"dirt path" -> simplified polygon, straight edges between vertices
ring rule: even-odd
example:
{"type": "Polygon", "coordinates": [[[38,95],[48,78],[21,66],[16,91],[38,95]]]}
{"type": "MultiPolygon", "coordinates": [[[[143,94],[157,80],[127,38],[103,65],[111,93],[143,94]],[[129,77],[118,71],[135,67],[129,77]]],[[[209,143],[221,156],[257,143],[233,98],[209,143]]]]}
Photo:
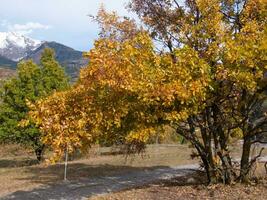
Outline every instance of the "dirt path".
{"type": "Polygon", "coordinates": [[[159,180],[164,179],[168,179],[181,176],[187,175],[194,172],[198,167],[198,165],[182,165],[184,166],[172,167],[167,167],[141,171],[124,172],[119,175],[115,176],[106,176],[88,179],[85,178],[79,181],[64,182],[60,184],[47,185],[47,186],[34,189],[31,191],[18,191],[14,193],[7,196],[0,198],[3,200],[7,200],[11,199],[16,200],[51,200],[77,200],[88,199],[89,197],[103,194],[117,191],[143,185],[159,180]]]}

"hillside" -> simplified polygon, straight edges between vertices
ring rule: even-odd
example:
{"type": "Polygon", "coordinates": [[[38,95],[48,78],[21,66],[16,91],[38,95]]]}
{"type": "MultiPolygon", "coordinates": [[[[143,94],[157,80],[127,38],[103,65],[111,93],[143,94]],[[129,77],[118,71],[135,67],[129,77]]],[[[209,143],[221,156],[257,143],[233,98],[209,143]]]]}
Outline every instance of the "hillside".
{"type": "Polygon", "coordinates": [[[44,42],[42,45],[35,50],[28,56],[24,59],[32,59],[37,63],[39,63],[40,59],[42,53],[45,48],[50,48],[54,49],[55,53],[56,60],[62,65],[68,75],[73,79],[77,78],[80,68],[88,63],[88,60],[84,59],[82,55],[83,53],[80,51],[75,50],[71,48],[56,42],[44,42]]]}
{"type": "Polygon", "coordinates": [[[10,77],[15,75],[16,73],[16,71],[11,69],[10,69],[0,66],[0,80],[4,80],[10,77]]]}

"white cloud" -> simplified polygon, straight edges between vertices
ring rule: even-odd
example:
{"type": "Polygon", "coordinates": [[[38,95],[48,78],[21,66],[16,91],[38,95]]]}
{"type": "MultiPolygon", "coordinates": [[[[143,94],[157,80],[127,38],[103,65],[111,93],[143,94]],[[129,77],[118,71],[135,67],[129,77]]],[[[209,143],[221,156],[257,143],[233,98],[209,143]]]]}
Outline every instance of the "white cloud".
{"type": "Polygon", "coordinates": [[[40,30],[46,30],[51,28],[51,26],[50,25],[46,25],[36,22],[28,22],[24,24],[11,24],[6,20],[1,20],[0,24],[1,26],[6,28],[8,32],[9,31],[10,31],[25,35],[30,34],[35,30],[39,29],[40,30]]]}
{"type": "Polygon", "coordinates": [[[10,23],[6,20],[1,20],[0,22],[0,26],[4,27],[7,31],[10,31],[25,35],[30,34],[35,30],[39,29],[40,30],[46,30],[51,28],[51,26],[50,25],[46,25],[36,22],[28,22],[24,24],[12,24],[10,23]]]}
{"type": "Polygon", "coordinates": [[[18,24],[8,25],[8,30],[11,31],[12,31],[23,34],[29,34],[33,32],[33,31],[37,29],[41,29],[46,30],[51,28],[52,27],[48,25],[44,25],[40,23],[34,22],[29,22],[25,24],[18,24]]]}

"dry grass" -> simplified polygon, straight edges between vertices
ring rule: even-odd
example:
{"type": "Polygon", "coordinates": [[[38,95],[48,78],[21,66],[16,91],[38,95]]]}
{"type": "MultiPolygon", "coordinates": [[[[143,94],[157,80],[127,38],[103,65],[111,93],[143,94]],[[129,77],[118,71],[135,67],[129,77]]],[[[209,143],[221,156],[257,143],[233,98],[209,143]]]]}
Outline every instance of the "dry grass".
{"type": "MultiPolygon", "coordinates": [[[[123,155],[101,155],[101,153],[110,151],[108,148],[100,149],[96,148],[91,150],[89,154],[78,160],[72,161],[69,163],[68,172],[68,179],[71,180],[94,177],[118,174],[124,172],[151,169],[162,166],[173,166],[192,163],[198,161],[192,161],[190,157],[191,151],[187,146],[179,145],[181,146],[171,146],[167,147],[161,146],[152,146],[147,149],[146,154],[131,156],[127,158],[123,155]]],[[[0,197],[19,190],[27,191],[37,187],[62,181],[63,177],[64,168],[63,164],[52,165],[48,166],[44,164],[34,165],[34,156],[31,151],[22,148],[15,145],[9,145],[0,147],[0,157],[1,155],[0,164],[0,197]]]]}
{"type": "Polygon", "coordinates": [[[208,186],[206,182],[205,176],[202,172],[198,172],[193,175],[181,177],[170,180],[162,181],[145,186],[129,190],[121,191],[116,193],[92,197],[88,199],[91,200],[153,200],[196,200],[238,200],[266,200],[267,184],[267,179],[261,179],[259,183],[247,185],[237,184],[229,186],[221,185],[220,184],[216,185],[208,186]]]}
{"type": "Polygon", "coordinates": [[[16,74],[16,70],[8,69],[8,68],[4,66],[0,66],[0,79],[6,79],[10,77],[15,75],[16,74]]]}
{"type": "MultiPolygon", "coordinates": [[[[68,172],[68,179],[73,180],[78,180],[78,179],[120,174],[119,173],[164,167],[182,165],[187,164],[198,163],[198,160],[191,160],[190,155],[193,149],[189,149],[187,145],[171,145],[167,146],[161,145],[153,145],[148,147],[146,153],[141,155],[130,156],[126,159],[124,155],[109,155],[110,148],[94,148],[86,155],[69,163],[68,172]]],[[[19,190],[27,191],[40,186],[56,183],[62,181],[63,178],[64,166],[61,164],[47,166],[44,164],[36,165],[35,156],[31,151],[15,145],[1,145],[0,150],[0,197],[19,190]]],[[[140,195],[144,192],[153,193],[156,188],[152,188],[147,191],[140,190],[140,195]]],[[[177,187],[174,192],[170,190],[170,194],[181,190],[177,187]]],[[[238,148],[232,150],[238,155],[238,148]]],[[[164,185],[163,190],[169,191],[164,185]]],[[[189,190],[187,187],[180,189],[183,190],[189,190]]],[[[258,174],[258,176],[262,176],[264,174],[258,174]]],[[[134,194],[139,191],[134,190],[134,194]]],[[[199,190],[192,188],[197,192],[199,190]]],[[[158,190],[159,186],[155,186],[158,190]]]]}

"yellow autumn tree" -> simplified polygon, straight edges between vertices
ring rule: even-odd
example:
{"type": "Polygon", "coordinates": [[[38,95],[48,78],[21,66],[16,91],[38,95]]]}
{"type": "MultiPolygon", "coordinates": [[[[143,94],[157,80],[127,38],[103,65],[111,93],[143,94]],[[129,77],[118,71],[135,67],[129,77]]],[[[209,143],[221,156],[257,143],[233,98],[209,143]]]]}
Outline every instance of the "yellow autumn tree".
{"type": "Polygon", "coordinates": [[[262,105],[265,100],[266,83],[264,76],[266,69],[266,0],[186,0],[183,5],[174,0],[132,0],[129,6],[142,20],[149,28],[151,36],[162,43],[173,56],[174,63],[178,59],[173,53],[175,49],[187,46],[195,51],[199,58],[206,61],[210,70],[210,82],[206,97],[202,104],[204,109],[199,109],[199,113],[191,115],[182,123],[174,123],[178,134],[182,135],[191,142],[197,151],[196,156],[200,157],[210,182],[221,182],[230,183],[235,180],[247,181],[250,169],[257,157],[249,159],[251,145],[256,142],[261,134],[265,133],[266,117],[262,109],[262,105]],[[231,138],[237,136],[244,141],[240,170],[240,174],[234,169],[229,149],[231,138]],[[214,143],[215,151],[211,148],[214,143]]]}
{"type": "Polygon", "coordinates": [[[57,93],[30,106],[32,110],[30,114],[32,119],[39,124],[43,133],[43,142],[52,147],[55,153],[55,158],[60,158],[67,146],[70,152],[77,148],[87,147],[96,141],[103,139],[116,144],[128,144],[131,150],[141,150],[151,136],[155,135],[158,126],[174,120],[183,120],[198,109],[198,102],[205,98],[205,91],[209,81],[209,69],[205,61],[199,59],[198,55],[191,48],[185,47],[176,51],[175,55],[181,59],[177,63],[172,63],[172,56],[168,53],[160,54],[156,52],[151,39],[148,34],[136,25],[132,25],[132,30],[126,29],[129,23],[128,19],[119,18],[115,13],[109,14],[101,9],[96,19],[100,22],[101,28],[100,38],[96,41],[93,49],[84,55],[90,58],[89,66],[81,70],[79,81],[69,91],[57,93]],[[173,107],[180,107],[178,110],[173,107]],[[187,68],[182,67],[187,64],[187,68]]]}
{"type": "Polygon", "coordinates": [[[266,5],[263,0],[186,0],[182,6],[173,0],[131,0],[130,9],[136,12],[146,26],[138,27],[133,20],[121,18],[115,13],[107,13],[102,7],[95,19],[100,25],[101,31],[93,49],[84,55],[90,59],[89,65],[82,70],[78,82],[68,91],[61,93],[57,93],[31,106],[31,117],[42,129],[44,143],[51,145],[55,153],[55,158],[59,158],[67,146],[70,152],[77,148],[86,148],[96,141],[103,139],[112,143],[127,144],[131,150],[139,150],[144,148],[150,137],[154,135],[158,127],[167,124],[173,126],[178,134],[187,139],[194,147],[201,160],[210,183],[222,182],[230,183],[236,180],[247,181],[250,167],[256,159],[249,159],[251,145],[256,142],[255,138],[264,132],[263,128],[267,120],[263,112],[258,112],[265,98],[266,83],[264,79],[266,68],[266,5]],[[229,149],[230,142],[232,137],[239,137],[244,140],[243,150],[239,174],[234,167],[229,149]],[[160,41],[163,47],[160,52],[156,50],[152,40],[160,41]]]}

